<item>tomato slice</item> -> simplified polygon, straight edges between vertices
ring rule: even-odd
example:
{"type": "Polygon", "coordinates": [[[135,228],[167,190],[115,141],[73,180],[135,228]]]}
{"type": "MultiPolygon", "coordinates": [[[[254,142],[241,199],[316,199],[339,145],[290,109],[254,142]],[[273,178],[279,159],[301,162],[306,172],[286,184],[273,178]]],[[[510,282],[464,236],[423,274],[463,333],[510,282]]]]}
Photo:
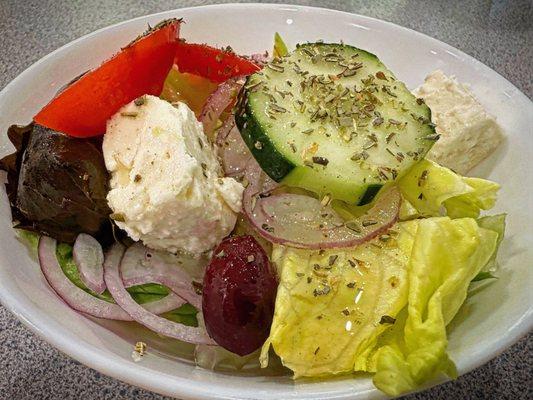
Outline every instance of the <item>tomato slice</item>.
{"type": "Polygon", "coordinates": [[[144,94],[160,95],[166,77],[173,64],[178,42],[179,29],[181,20],[171,19],[162,22],[124,48],[120,52],[96,69],[89,72],[73,83],[48,103],[34,118],[35,122],[51,129],[76,137],[87,137],[100,135],[105,133],[107,120],[113,115],[124,105],[144,94]]]}
{"type": "Polygon", "coordinates": [[[219,83],[223,82],[235,76],[249,75],[259,70],[260,67],[248,59],[242,58],[229,49],[219,49],[203,44],[188,43],[180,41],[177,47],[175,61],[180,72],[191,73],[204,77],[212,81],[219,83]]]}

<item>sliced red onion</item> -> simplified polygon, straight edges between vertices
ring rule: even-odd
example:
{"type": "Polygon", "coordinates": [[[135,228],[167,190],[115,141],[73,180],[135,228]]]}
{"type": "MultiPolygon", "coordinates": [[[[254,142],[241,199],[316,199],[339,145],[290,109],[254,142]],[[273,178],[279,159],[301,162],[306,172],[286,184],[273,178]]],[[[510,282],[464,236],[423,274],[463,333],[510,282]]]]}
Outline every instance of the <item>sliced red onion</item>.
{"type": "Polygon", "coordinates": [[[270,61],[270,58],[268,52],[264,52],[266,53],[256,53],[249,56],[249,57],[253,62],[262,67],[270,61]]]}
{"type": "Polygon", "coordinates": [[[244,197],[243,202],[247,198],[251,199],[252,196],[261,195],[265,195],[277,188],[279,184],[269,177],[261,168],[253,156],[249,161],[246,166],[246,176],[248,183],[248,185],[244,193],[244,197]]]}
{"type": "Polygon", "coordinates": [[[76,239],[73,248],[73,258],[79,272],[81,280],[88,288],[96,293],[101,294],[105,291],[106,288],[103,276],[103,268],[104,256],[102,248],[99,242],[94,238],[88,234],[80,233],[76,239]]]}
{"type": "Polygon", "coordinates": [[[124,286],[128,287],[150,283],[157,283],[165,286],[170,289],[173,293],[184,299],[198,309],[201,309],[201,297],[196,291],[191,276],[176,263],[171,263],[166,260],[156,251],[151,250],[140,244],[135,244],[126,251],[121,263],[121,274],[124,286]]]}
{"type": "Polygon", "coordinates": [[[196,344],[214,344],[213,340],[209,338],[206,332],[199,328],[195,328],[173,322],[158,316],[146,310],[140,305],[136,303],[126,289],[121,278],[120,268],[121,262],[124,252],[124,247],[119,244],[114,244],[107,255],[104,264],[104,277],[107,287],[117,304],[121,307],[136,321],[153,331],[165,336],[170,337],[186,342],[196,344]]]}
{"type": "MultiPolygon", "coordinates": [[[[58,262],[56,255],[56,240],[46,236],[42,236],[39,241],[38,253],[41,269],[45,278],[54,291],[72,308],[78,311],[95,317],[109,319],[127,321],[132,321],[132,319],[120,306],[97,298],[76,286],[70,280],[63,272],[58,262]]],[[[151,313],[160,314],[174,310],[184,304],[184,300],[172,293],[162,299],[141,305],[151,313]]]]}
{"type": "Polygon", "coordinates": [[[232,104],[243,86],[245,81],[243,77],[237,77],[228,80],[219,85],[217,89],[210,95],[205,104],[199,117],[199,121],[203,124],[204,132],[209,138],[214,131],[218,120],[220,116],[224,111],[227,108],[232,104]]]}
{"type": "Polygon", "coordinates": [[[221,147],[222,145],[227,139],[230,133],[234,128],[236,125],[234,116],[233,114],[227,118],[224,122],[222,126],[217,130],[217,134],[215,142],[217,146],[221,147]]]}
{"type": "Polygon", "coordinates": [[[400,194],[396,187],[391,187],[381,194],[374,205],[362,216],[346,223],[329,205],[324,205],[317,199],[304,195],[291,193],[275,194],[264,197],[275,187],[275,183],[263,173],[257,163],[249,163],[246,176],[249,182],[243,197],[243,208],[246,215],[259,234],[271,242],[300,248],[319,249],[349,247],[355,246],[370,240],[388,229],[397,221],[401,200],[400,194]]]}
{"type": "Polygon", "coordinates": [[[142,304],[142,307],[146,310],[154,314],[162,314],[176,309],[180,307],[186,303],[186,301],[180,297],[173,293],[170,293],[162,299],[142,304]]]}
{"type": "Polygon", "coordinates": [[[222,162],[222,165],[226,176],[238,176],[243,174],[249,161],[252,156],[237,127],[236,127],[234,115],[231,115],[224,123],[217,133],[216,144],[218,148],[218,153],[222,162]]]}
{"type": "Polygon", "coordinates": [[[130,321],[133,319],[119,306],[97,298],[76,286],[70,280],[63,272],[56,257],[56,240],[46,236],[41,236],[38,246],[38,256],[41,269],[47,281],[54,291],[72,308],[83,313],[96,317],[117,320],[130,321]]]}

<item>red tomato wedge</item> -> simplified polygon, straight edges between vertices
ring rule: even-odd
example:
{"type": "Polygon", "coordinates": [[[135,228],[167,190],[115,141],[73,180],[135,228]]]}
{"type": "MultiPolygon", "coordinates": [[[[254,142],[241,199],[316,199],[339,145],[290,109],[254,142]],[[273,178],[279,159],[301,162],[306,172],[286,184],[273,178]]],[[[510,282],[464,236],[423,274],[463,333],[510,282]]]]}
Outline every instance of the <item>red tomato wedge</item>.
{"type": "Polygon", "coordinates": [[[251,61],[241,57],[230,50],[219,49],[203,44],[188,43],[180,41],[177,47],[175,62],[180,72],[185,73],[190,73],[198,75],[208,79],[214,82],[220,83],[236,76],[247,76],[261,69],[260,67],[251,61]]]}
{"type": "Polygon", "coordinates": [[[171,19],[159,24],[124,48],[117,54],[97,68],[87,73],[69,86],[52,100],[34,117],[34,121],[39,124],[75,137],[87,137],[101,135],[106,131],[106,121],[124,105],[144,94],[160,95],[166,77],[173,64],[178,42],[179,29],[181,20],[171,19]]]}

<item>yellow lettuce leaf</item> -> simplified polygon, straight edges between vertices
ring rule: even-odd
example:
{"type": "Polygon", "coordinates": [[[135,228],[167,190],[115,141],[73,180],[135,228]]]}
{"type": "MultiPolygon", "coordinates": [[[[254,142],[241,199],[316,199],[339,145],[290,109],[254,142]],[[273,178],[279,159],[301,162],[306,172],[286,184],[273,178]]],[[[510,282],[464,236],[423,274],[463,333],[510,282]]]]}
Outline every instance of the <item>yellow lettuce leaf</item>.
{"type": "Polygon", "coordinates": [[[273,57],[276,58],[280,58],[286,56],[289,52],[287,47],[281,36],[278,32],[276,32],[274,38],[273,57]]]}
{"type": "Polygon", "coordinates": [[[493,231],[498,234],[497,246],[496,250],[493,255],[493,258],[496,258],[498,248],[503,240],[505,232],[506,224],[506,214],[502,213],[504,214],[500,214],[485,216],[477,220],[478,225],[482,228],[488,229],[493,231]]]}
{"type": "Polygon", "coordinates": [[[418,227],[409,262],[409,288],[407,312],[404,325],[398,323],[392,333],[383,336],[374,355],[375,368],[374,385],[389,395],[398,395],[415,389],[426,381],[432,379],[439,373],[444,373],[453,378],[456,377],[455,366],[446,353],[447,343],[446,326],[453,318],[465,300],[470,282],[486,264],[492,256],[497,246],[498,233],[488,229],[480,228],[474,219],[466,218],[451,220],[447,218],[432,218],[418,221],[418,227]]]}
{"type": "Polygon", "coordinates": [[[399,212],[399,220],[401,221],[405,221],[413,219],[418,218],[420,217],[420,213],[418,211],[407,199],[403,198],[402,201],[399,212]]]}
{"type": "Polygon", "coordinates": [[[407,295],[406,267],[412,243],[412,236],[399,229],[397,233],[382,237],[355,248],[318,251],[291,248],[278,245],[274,246],[272,260],[280,270],[280,281],[270,336],[264,346],[261,361],[264,367],[268,362],[267,356],[270,345],[281,358],[284,365],[294,371],[295,377],[313,377],[352,372],[358,354],[374,344],[376,335],[383,331],[399,311],[406,305],[407,295]]]}
{"type": "Polygon", "coordinates": [[[498,184],[484,179],[467,177],[462,177],[451,170],[428,160],[422,160],[408,171],[403,177],[398,180],[398,184],[403,196],[418,212],[421,216],[426,217],[440,216],[446,214],[452,218],[459,218],[468,217],[477,218],[481,210],[487,210],[494,206],[499,188],[498,184]]]}
{"type": "Polygon", "coordinates": [[[280,271],[280,283],[270,335],[262,350],[261,363],[264,368],[268,363],[268,351],[271,346],[286,367],[294,371],[294,377],[319,377],[356,371],[375,372],[374,381],[377,387],[393,396],[412,390],[441,372],[455,377],[455,367],[447,354],[446,327],[465,300],[469,283],[493,255],[499,235],[492,230],[480,228],[473,218],[451,219],[445,216],[397,223],[390,234],[354,248],[330,250],[322,252],[274,246],[273,259],[280,271]]]}

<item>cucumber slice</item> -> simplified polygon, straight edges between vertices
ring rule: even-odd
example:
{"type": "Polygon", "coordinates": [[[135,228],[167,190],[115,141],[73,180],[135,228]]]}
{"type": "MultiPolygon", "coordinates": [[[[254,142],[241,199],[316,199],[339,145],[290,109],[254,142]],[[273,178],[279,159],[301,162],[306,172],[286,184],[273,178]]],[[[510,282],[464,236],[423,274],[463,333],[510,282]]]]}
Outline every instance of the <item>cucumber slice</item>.
{"type": "Polygon", "coordinates": [[[438,138],[431,122],[430,110],[421,99],[416,99],[402,82],[398,81],[376,56],[363,50],[344,44],[311,43],[298,46],[293,52],[284,57],[275,59],[262,70],[248,78],[236,118],[242,137],[265,172],[274,180],[313,191],[321,195],[329,194],[334,198],[350,202],[359,202],[365,194],[375,192],[375,188],[394,180],[424,156],[438,138]]]}

